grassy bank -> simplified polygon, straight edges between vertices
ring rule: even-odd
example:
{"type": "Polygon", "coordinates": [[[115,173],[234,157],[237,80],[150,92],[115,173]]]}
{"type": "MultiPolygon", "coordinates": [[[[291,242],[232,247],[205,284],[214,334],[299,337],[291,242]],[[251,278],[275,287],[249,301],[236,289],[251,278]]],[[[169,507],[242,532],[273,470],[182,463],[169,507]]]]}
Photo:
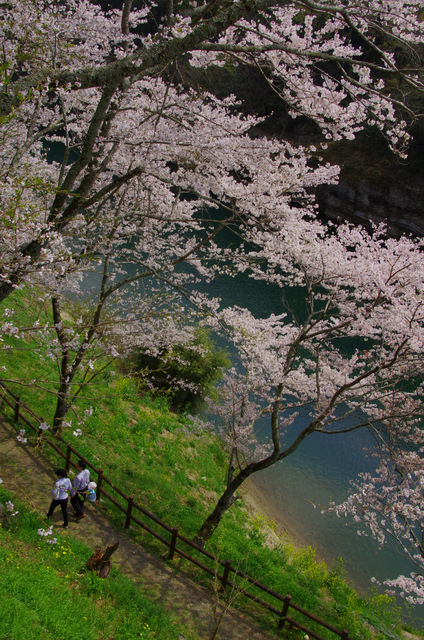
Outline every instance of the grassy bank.
{"type": "MultiPolygon", "coordinates": [[[[194,535],[224,488],[226,471],[224,453],[220,442],[213,435],[192,422],[190,418],[176,415],[169,411],[164,400],[151,398],[141,394],[134,381],[109,372],[103,378],[100,384],[87,390],[85,397],[80,399],[80,411],[93,406],[92,415],[85,421],[82,438],[73,436],[74,426],[65,431],[66,439],[125,492],[170,526],[175,527],[189,539],[194,535]]],[[[348,583],[341,564],[331,571],[322,563],[316,561],[314,550],[309,548],[298,550],[289,541],[280,539],[275,535],[272,523],[247,511],[242,497],[226,515],[208,545],[208,551],[222,559],[230,559],[233,565],[282,595],[290,593],[294,602],[339,629],[347,628],[354,639],[361,640],[395,638],[401,635],[400,612],[391,598],[376,593],[367,600],[360,598],[348,583]]],[[[13,356],[6,362],[8,378],[32,378],[43,379],[47,389],[55,374],[54,363],[46,359],[40,372],[39,355],[33,349],[35,344],[20,340],[18,352],[8,352],[13,356]]],[[[51,395],[35,385],[20,387],[16,385],[15,390],[34,411],[49,421],[54,409],[51,395]]],[[[173,564],[193,573],[196,579],[210,585],[208,576],[182,559],[176,559],[173,564]]],[[[165,551],[151,536],[132,529],[128,534],[161,553],[165,551]]],[[[118,527],[123,525],[123,514],[101,502],[101,509],[107,511],[118,527]]],[[[264,624],[275,629],[276,621],[255,608],[254,614],[260,616],[264,624]]],[[[62,462],[46,448],[45,453],[56,466],[62,462]]],[[[321,628],[316,632],[330,639],[335,637],[321,628]]],[[[24,304],[22,313],[29,314],[24,304]]],[[[4,411],[11,418],[11,410],[4,411]]]]}
{"type": "Polygon", "coordinates": [[[176,640],[184,636],[193,640],[185,628],[157,603],[153,603],[145,592],[114,568],[107,580],[102,580],[94,573],[85,570],[85,563],[92,554],[92,550],[76,540],[70,538],[66,532],[42,537],[36,532],[45,526],[41,519],[0,486],[0,503],[4,505],[10,500],[18,513],[14,517],[4,508],[0,513],[0,594],[2,613],[0,617],[0,639],[5,640],[33,640],[38,637],[47,640],[74,640],[79,637],[88,640],[104,640],[109,637],[121,640],[147,639],[176,640]]]}

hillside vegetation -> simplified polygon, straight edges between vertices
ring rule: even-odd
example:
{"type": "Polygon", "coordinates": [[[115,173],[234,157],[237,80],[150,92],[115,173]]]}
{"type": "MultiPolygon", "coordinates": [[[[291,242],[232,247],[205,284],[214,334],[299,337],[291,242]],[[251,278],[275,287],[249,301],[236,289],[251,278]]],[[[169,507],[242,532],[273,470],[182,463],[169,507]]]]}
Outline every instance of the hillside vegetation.
{"type": "Polygon", "coordinates": [[[0,618],[0,636],[2,640],[33,640],[38,637],[47,640],[73,640],[78,637],[87,640],[103,640],[115,638],[121,640],[148,639],[177,640],[183,636],[195,640],[183,626],[158,603],[153,603],[146,594],[129,579],[113,568],[108,580],[102,580],[96,573],[85,570],[85,564],[92,553],[91,549],[77,540],[62,532],[47,536],[41,536],[36,532],[46,531],[44,521],[26,505],[17,502],[12,493],[0,486],[0,504],[5,505],[13,503],[15,516],[9,513],[6,505],[0,511],[0,594],[2,605],[2,614],[0,618]]]}
{"type": "MultiPolygon", "coordinates": [[[[171,413],[165,399],[142,394],[135,381],[110,371],[105,373],[97,386],[89,387],[79,400],[78,412],[92,406],[92,413],[85,421],[82,438],[73,435],[74,427],[69,427],[63,435],[74,447],[125,492],[167,524],[178,529],[185,537],[192,538],[225,483],[224,453],[220,441],[192,417],[171,413]]],[[[10,593],[18,594],[19,610],[10,604],[3,619],[8,619],[10,628],[33,615],[34,603],[42,593],[38,623],[42,639],[63,637],[54,631],[58,619],[65,619],[77,591],[79,609],[88,611],[87,624],[92,630],[90,636],[83,626],[77,633],[84,638],[107,638],[109,631],[94,635],[107,624],[123,630],[117,638],[149,637],[148,625],[155,628],[154,638],[176,638],[168,632],[169,618],[157,623],[162,614],[153,604],[147,605],[140,595],[116,573],[106,582],[79,572],[90,552],[80,544],[60,543],[54,552],[40,544],[36,533],[41,521],[20,506],[21,515],[3,528],[1,536],[1,555],[7,568],[0,581],[0,596],[3,602],[10,603],[10,593]],[[55,601],[54,612],[48,612],[48,604],[55,589],[62,594],[55,601]],[[94,621],[95,611],[101,617],[100,609],[105,612],[101,622],[94,621]]],[[[341,562],[332,570],[316,560],[313,548],[298,549],[275,534],[273,523],[248,512],[241,497],[226,515],[206,548],[220,559],[231,559],[232,565],[283,595],[290,593],[294,602],[339,629],[347,628],[353,638],[360,640],[394,638],[402,635],[401,612],[389,596],[371,592],[368,600],[359,597],[350,586],[341,562]]],[[[8,380],[31,380],[31,371],[38,369],[37,380],[41,379],[39,357],[34,344],[22,342],[6,364],[8,380]]],[[[54,409],[51,397],[41,385],[15,386],[9,382],[21,399],[48,422],[54,409]]],[[[165,549],[146,533],[133,529],[128,534],[160,554],[165,549]]],[[[173,562],[210,588],[209,577],[180,558],[173,562]]],[[[54,363],[47,359],[42,364],[46,390],[54,379],[54,363]]],[[[102,502],[101,506],[122,530],[124,517],[117,509],[102,502]]],[[[276,628],[276,620],[255,609],[254,614],[261,617],[263,624],[272,629],[276,628]]],[[[29,314],[24,293],[17,294],[16,310],[29,314]]],[[[56,467],[64,462],[46,446],[44,453],[56,467]]],[[[3,406],[2,412],[10,422],[13,411],[3,406]]],[[[28,637],[12,632],[16,635],[0,635],[3,639],[28,637]]],[[[317,633],[331,639],[334,635],[320,628],[317,633]]],[[[9,498],[2,492],[0,503],[9,498]]],[[[29,442],[36,442],[26,431],[29,442]]]]}

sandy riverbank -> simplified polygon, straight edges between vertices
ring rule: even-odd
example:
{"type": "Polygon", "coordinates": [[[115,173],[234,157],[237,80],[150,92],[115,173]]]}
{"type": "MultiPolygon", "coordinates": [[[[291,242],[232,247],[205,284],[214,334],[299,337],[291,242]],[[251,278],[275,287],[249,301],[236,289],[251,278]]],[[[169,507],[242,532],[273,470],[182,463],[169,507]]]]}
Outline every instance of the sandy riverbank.
{"type": "Polygon", "coordinates": [[[280,513],[276,509],[264,493],[255,483],[254,479],[250,478],[240,487],[239,492],[242,496],[248,510],[255,513],[273,523],[273,528],[276,535],[284,541],[289,542],[298,548],[309,546],[305,538],[304,540],[289,522],[283,520],[280,513]]]}

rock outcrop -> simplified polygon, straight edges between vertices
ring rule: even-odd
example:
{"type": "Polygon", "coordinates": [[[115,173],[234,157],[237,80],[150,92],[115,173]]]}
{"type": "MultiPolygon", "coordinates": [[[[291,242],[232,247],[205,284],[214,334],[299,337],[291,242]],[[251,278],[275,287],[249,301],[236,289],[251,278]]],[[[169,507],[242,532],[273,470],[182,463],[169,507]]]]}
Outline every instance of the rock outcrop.
{"type": "Polygon", "coordinates": [[[320,185],[317,195],[321,214],[332,220],[347,220],[353,223],[366,225],[383,223],[387,224],[388,234],[397,237],[406,233],[420,237],[424,236],[424,179],[415,180],[413,184],[400,185],[383,178],[377,183],[371,182],[365,179],[353,186],[342,182],[336,185],[320,185]]]}

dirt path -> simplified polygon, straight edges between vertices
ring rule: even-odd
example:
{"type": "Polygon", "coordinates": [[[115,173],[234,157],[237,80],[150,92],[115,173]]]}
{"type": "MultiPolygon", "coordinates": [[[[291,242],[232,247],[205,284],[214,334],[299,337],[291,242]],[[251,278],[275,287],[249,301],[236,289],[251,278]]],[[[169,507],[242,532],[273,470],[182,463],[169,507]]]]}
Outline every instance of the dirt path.
{"type": "MultiPolygon", "coordinates": [[[[136,582],[148,585],[151,598],[159,600],[185,624],[199,640],[208,640],[214,627],[213,608],[213,597],[211,591],[198,585],[182,572],[174,571],[171,566],[115,530],[101,513],[101,508],[91,508],[85,519],[76,524],[71,517],[69,529],[63,534],[81,539],[93,549],[110,545],[119,540],[120,545],[113,557],[114,564],[124,573],[136,582]]],[[[0,420],[0,475],[6,488],[41,514],[46,512],[49,502],[49,490],[55,479],[52,468],[33,447],[16,443],[16,431],[0,420]]],[[[243,612],[235,610],[225,615],[216,637],[222,640],[270,640],[277,637],[277,633],[267,633],[243,612]]],[[[53,524],[61,525],[62,519],[58,508],[53,515],[53,524]]]]}

